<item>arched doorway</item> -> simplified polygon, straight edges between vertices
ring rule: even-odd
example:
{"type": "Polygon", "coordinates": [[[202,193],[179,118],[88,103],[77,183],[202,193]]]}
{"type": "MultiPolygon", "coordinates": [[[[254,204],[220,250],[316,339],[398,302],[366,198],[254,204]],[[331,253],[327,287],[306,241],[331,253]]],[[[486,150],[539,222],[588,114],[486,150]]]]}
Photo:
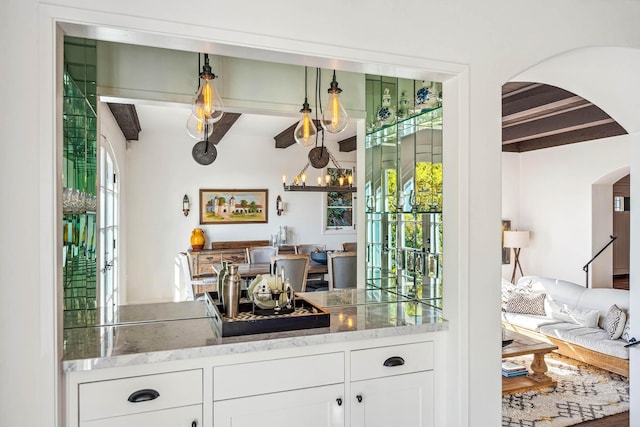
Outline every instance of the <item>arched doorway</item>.
{"type": "MultiPolygon", "coordinates": [[[[547,59],[516,76],[511,80],[516,81],[538,82],[559,87],[577,94],[603,109],[629,133],[624,137],[629,145],[629,160],[627,164],[631,175],[631,200],[633,200],[634,187],[639,188],[634,182],[634,170],[640,170],[640,120],[636,113],[640,107],[640,87],[634,84],[640,65],[640,50],[627,48],[609,47],[592,47],[572,51],[547,59]]],[[[629,353],[631,369],[630,374],[630,408],[640,408],[640,349],[631,348],[629,353]]],[[[640,287],[634,285],[634,266],[632,262],[629,269],[630,293],[630,311],[640,311],[640,287]]],[[[632,255],[640,249],[640,230],[631,210],[630,219],[630,251],[632,255]]],[[[639,425],[640,413],[631,410],[630,425],[639,425]]],[[[634,329],[631,335],[638,335],[639,331],[634,329]]]]}

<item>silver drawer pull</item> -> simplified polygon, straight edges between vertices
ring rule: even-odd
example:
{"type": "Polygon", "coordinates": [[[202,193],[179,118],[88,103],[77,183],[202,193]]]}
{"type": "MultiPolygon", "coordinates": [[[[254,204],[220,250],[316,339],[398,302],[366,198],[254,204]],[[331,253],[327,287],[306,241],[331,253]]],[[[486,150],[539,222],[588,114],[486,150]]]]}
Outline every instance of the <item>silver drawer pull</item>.
{"type": "Polygon", "coordinates": [[[391,367],[400,366],[404,365],[405,362],[403,358],[399,356],[392,356],[385,360],[386,361],[382,364],[386,367],[391,367]]]}
{"type": "Polygon", "coordinates": [[[136,403],[148,401],[153,400],[159,397],[161,395],[156,390],[150,389],[142,389],[132,393],[128,398],[128,402],[136,403]]]}

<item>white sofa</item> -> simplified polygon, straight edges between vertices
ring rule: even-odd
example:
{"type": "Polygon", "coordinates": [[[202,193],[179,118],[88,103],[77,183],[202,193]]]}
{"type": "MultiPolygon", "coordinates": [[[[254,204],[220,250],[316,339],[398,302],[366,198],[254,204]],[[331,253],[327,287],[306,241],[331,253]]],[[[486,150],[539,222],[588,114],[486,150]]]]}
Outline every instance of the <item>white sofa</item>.
{"type": "Polygon", "coordinates": [[[514,286],[503,280],[503,304],[502,321],[505,328],[558,345],[559,353],[625,376],[629,376],[629,349],[625,347],[629,339],[629,325],[627,320],[625,327],[623,338],[611,340],[604,323],[611,306],[615,304],[629,317],[629,291],[625,290],[596,288],[586,288],[581,285],[566,281],[536,276],[524,276],[514,286]],[[507,312],[507,302],[514,301],[513,296],[520,294],[527,294],[531,297],[542,293],[547,295],[544,298],[544,315],[507,312]],[[585,316],[587,320],[582,320],[581,315],[585,316]]]}

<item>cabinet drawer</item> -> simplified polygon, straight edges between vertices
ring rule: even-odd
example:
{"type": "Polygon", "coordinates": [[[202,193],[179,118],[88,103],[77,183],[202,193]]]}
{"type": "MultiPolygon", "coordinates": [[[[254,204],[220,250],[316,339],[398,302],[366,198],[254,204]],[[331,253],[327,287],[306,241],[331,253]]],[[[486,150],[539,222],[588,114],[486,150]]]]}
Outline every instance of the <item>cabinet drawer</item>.
{"type": "Polygon", "coordinates": [[[305,388],[344,382],[344,353],[340,352],[291,358],[287,358],[216,367],[213,369],[214,401],[305,388]]]}
{"type": "Polygon", "coordinates": [[[194,370],[143,376],[79,384],[79,409],[81,421],[120,416],[202,403],[202,370],[194,370]],[[149,400],[152,396],[148,393],[141,393],[141,401],[135,402],[128,401],[131,395],[142,390],[150,390],[158,392],[158,396],[149,400]]]}
{"type": "Polygon", "coordinates": [[[190,406],[155,411],[109,418],[105,418],[82,422],[79,427],[139,427],[143,426],[164,427],[193,427],[195,421],[195,426],[202,427],[202,405],[192,405],[190,406]]]}
{"type": "Polygon", "coordinates": [[[433,342],[420,342],[422,343],[402,344],[404,345],[382,347],[360,350],[351,351],[351,380],[355,381],[372,378],[376,378],[421,371],[429,370],[433,369],[433,342]]]}

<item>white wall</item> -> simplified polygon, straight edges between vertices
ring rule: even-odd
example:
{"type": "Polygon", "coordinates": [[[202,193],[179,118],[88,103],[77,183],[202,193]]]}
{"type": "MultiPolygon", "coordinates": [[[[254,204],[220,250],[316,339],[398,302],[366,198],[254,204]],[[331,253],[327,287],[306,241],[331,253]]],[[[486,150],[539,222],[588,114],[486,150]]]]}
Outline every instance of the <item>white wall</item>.
{"type": "MultiPolygon", "coordinates": [[[[331,31],[309,31],[308,2],[294,9],[286,1],[256,2],[214,2],[213,13],[204,13],[200,3],[187,0],[179,3],[162,0],[153,3],[116,0],[105,2],[78,0],[29,0],[5,2],[0,19],[0,36],[12,43],[2,43],[1,53],[11,66],[3,68],[2,93],[6,101],[0,108],[4,126],[0,126],[0,192],[5,200],[21,200],[21,209],[1,209],[2,238],[0,266],[4,283],[19,283],[22,293],[35,298],[16,298],[14,286],[1,286],[2,301],[9,301],[0,312],[0,336],[4,345],[0,361],[3,380],[0,396],[2,425],[54,425],[59,411],[59,330],[54,327],[59,305],[58,228],[59,180],[53,135],[61,134],[54,112],[55,99],[54,79],[56,19],[97,25],[96,35],[139,43],[147,39],[139,33],[173,37],[174,47],[205,39],[230,44],[248,50],[251,46],[303,62],[312,57],[371,64],[366,72],[384,74],[401,72],[418,77],[432,71],[453,71],[452,63],[458,64],[460,95],[448,123],[457,124],[460,141],[453,161],[457,175],[454,188],[445,189],[454,210],[450,212],[455,241],[449,260],[456,267],[448,291],[449,336],[456,358],[447,371],[449,426],[491,426],[500,424],[500,380],[495,373],[499,365],[499,280],[500,180],[500,88],[509,78],[549,57],[580,47],[604,44],[640,48],[640,28],[635,24],[640,11],[639,2],[582,1],[576,0],[515,3],[503,0],[443,2],[423,1],[397,2],[325,1],[315,17],[318,26],[331,20],[331,31]],[[45,100],[34,109],[31,102],[41,96],[45,100]],[[425,28],[425,17],[434,10],[433,17],[425,28]],[[23,197],[31,191],[35,197],[23,197]]],[[[637,113],[636,68],[627,69],[631,77],[609,79],[600,85],[628,116],[637,113]],[[610,95],[609,84],[619,82],[628,84],[618,97],[610,95]]],[[[594,62],[575,60],[584,70],[594,62]]],[[[573,79],[579,74],[558,70],[573,79]]],[[[590,81],[600,83],[608,73],[590,81]]],[[[621,62],[602,61],[614,67],[621,62]]]]}
{"type": "MultiPolygon", "coordinates": [[[[520,197],[519,180],[520,182],[519,163],[520,158],[518,153],[503,152],[502,155],[502,219],[511,221],[511,230],[522,229],[519,224],[520,197]]],[[[514,258],[513,249],[508,249],[511,251],[510,256],[510,263],[502,265],[502,277],[510,281],[513,270],[514,258]]]]}
{"type": "MultiPolygon", "coordinates": [[[[560,278],[585,285],[585,274],[581,267],[607,242],[612,229],[612,222],[604,220],[604,226],[608,231],[601,229],[599,233],[605,236],[595,236],[592,243],[592,216],[593,184],[610,172],[628,166],[630,157],[630,137],[626,135],[616,137],[515,154],[503,152],[503,190],[513,189],[512,181],[518,181],[518,193],[508,192],[503,195],[503,215],[507,220],[507,208],[518,219],[512,223],[512,227],[530,231],[530,246],[522,249],[520,261],[525,275],[529,274],[560,278]],[[514,197],[518,200],[517,211],[509,200],[514,197]],[[512,165],[515,156],[519,164],[517,168],[512,165]]],[[[611,212],[611,199],[605,198],[607,204],[604,208],[605,212],[611,212]]],[[[598,282],[589,280],[594,287],[604,286],[601,278],[598,282]]]]}
{"type": "MultiPolygon", "coordinates": [[[[126,154],[126,180],[120,181],[127,191],[125,216],[128,226],[126,248],[128,253],[127,284],[127,297],[129,303],[173,300],[175,293],[174,269],[176,253],[190,249],[189,238],[194,227],[204,228],[207,248],[214,241],[253,240],[267,240],[282,226],[290,227],[288,243],[325,243],[328,249],[338,249],[343,242],[356,240],[356,232],[352,229],[343,230],[344,234],[323,234],[322,200],[326,193],[308,192],[284,192],[282,186],[282,174],[286,175],[288,183],[306,165],[308,149],[296,144],[284,149],[276,149],[273,137],[296,122],[292,118],[243,114],[216,147],[218,156],[211,165],[203,166],[192,160],[191,149],[197,141],[187,134],[185,125],[190,109],[153,106],[138,106],[137,110],[142,129],[138,141],[131,142],[126,154]],[[199,189],[268,189],[268,224],[231,224],[199,225],[199,189]],[[182,210],[182,199],[187,194],[192,205],[189,217],[184,217],[182,210]],[[281,217],[276,214],[275,201],[278,194],[282,197],[286,209],[281,217]]],[[[340,134],[324,141],[341,166],[355,165],[356,152],[340,152],[336,140],[341,139],[340,134]]],[[[321,173],[311,167],[307,170],[308,182],[313,184],[321,173]]],[[[352,132],[356,123],[350,123],[352,132]]]]}

